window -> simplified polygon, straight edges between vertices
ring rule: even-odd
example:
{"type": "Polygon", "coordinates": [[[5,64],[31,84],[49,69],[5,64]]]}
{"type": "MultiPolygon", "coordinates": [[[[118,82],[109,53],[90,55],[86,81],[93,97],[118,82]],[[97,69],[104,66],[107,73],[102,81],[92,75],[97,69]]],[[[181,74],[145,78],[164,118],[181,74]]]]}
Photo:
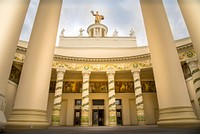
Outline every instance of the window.
{"type": "Polygon", "coordinates": [[[82,105],[82,100],[80,99],[75,99],[75,105],[82,105]]]}
{"type": "Polygon", "coordinates": [[[104,105],[104,100],[93,100],[93,105],[104,105]]]}
{"type": "Polygon", "coordinates": [[[121,99],[116,99],[116,105],[121,105],[121,99]]]}

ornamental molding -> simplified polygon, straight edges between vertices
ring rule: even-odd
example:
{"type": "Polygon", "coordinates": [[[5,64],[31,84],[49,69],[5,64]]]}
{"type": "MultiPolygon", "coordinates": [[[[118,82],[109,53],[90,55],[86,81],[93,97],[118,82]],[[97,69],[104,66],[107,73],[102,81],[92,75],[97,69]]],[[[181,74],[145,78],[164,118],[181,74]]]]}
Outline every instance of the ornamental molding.
{"type": "Polygon", "coordinates": [[[181,62],[184,61],[188,60],[189,59],[193,59],[197,57],[197,56],[194,50],[190,50],[186,51],[179,53],[179,58],[181,62]]]}
{"type": "Polygon", "coordinates": [[[186,44],[181,46],[178,46],[177,49],[178,51],[186,49],[193,48],[193,44],[191,43],[186,44]]]}
{"type": "MultiPolygon", "coordinates": [[[[54,55],[54,60],[52,66],[53,69],[62,68],[66,70],[81,71],[85,70],[96,71],[105,71],[112,70],[116,71],[129,70],[136,70],[146,68],[151,68],[152,66],[151,60],[150,57],[150,52],[146,54],[141,55],[126,57],[104,58],[93,58],[75,57],[71,57],[59,55],[54,55]]],[[[193,49],[192,43],[191,43],[177,47],[178,52],[179,50],[179,54],[180,62],[185,61],[189,59],[194,58],[196,57],[196,53],[193,49]]],[[[25,56],[26,48],[17,46],[17,51],[15,54],[14,61],[22,63],[24,62],[25,56]]]]}
{"type": "Polygon", "coordinates": [[[76,57],[71,57],[58,55],[54,55],[54,60],[62,60],[69,61],[84,62],[99,62],[97,63],[102,62],[120,62],[137,60],[143,60],[147,58],[151,59],[150,58],[150,54],[149,53],[147,54],[140,55],[127,57],[122,57],[106,58],[92,58],[76,57]]]}
{"type": "Polygon", "coordinates": [[[13,60],[20,63],[23,63],[25,59],[25,55],[24,54],[16,53],[15,52],[15,56],[13,60]]]}
{"type": "Polygon", "coordinates": [[[17,51],[22,52],[26,52],[27,50],[27,48],[19,46],[17,46],[17,51]]]}
{"type": "Polygon", "coordinates": [[[82,63],[83,64],[79,63],[73,63],[58,61],[53,61],[53,65],[52,68],[59,68],[61,67],[67,69],[65,70],[80,71],[86,70],[95,71],[101,71],[105,72],[109,70],[118,71],[126,70],[130,70],[138,68],[139,69],[144,68],[148,68],[152,67],[152,64],[150,60],[145,60],[143,61],[138,61],[122,63],[101,63],[103,64],[98,63],[94,64],[96,63],[91,64],[85,63],[86,64],[82,63]]]}

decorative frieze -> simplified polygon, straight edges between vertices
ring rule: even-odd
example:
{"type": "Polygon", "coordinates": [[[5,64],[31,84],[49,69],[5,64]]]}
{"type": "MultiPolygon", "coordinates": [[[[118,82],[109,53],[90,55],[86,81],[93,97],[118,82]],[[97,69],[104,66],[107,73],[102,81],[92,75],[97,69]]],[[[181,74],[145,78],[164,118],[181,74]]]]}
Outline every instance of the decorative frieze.
{"type": "Polygon", "coordinates": [[[190,51],[186,51],[179,53],[179,57],[180,61],[186,61],[188,59],[197,57],[196,56],[196,54],[194,50],[188,50],[190,51]]]}
{"type": "MultiPolygon", "coordinates": [[[[125,57],[107,58],[91,58],[71,57],[58,55],[54,55],[54,60],[52,66],[52,68],[59,68],[61,67],[66,69],[67,70],[80,71],[84,70],[99,71],[116,70],[115,71],[127,70],[131,70],[137,68],[141,69],[145,68],[149,68],[153,66],[152,65],[149,52],[146,54],[134,56],[125,57]]],[[[179,52],[179,55],[180,61],[184,61],[188,59],[196,57],[195,51],[193,50],[191,50],[192,44],[191,43],[177,47],[178,52],[179,51],[183,51],[184,52],[179,52]],[[190,50],[185,50],[185,49],[189,49],[190,50]]],[[[14,59],[14,61],[23,63],[25,58],[25,55],[21,53],[16,53],[14,59]]],[[[17,51],[24,52],[22,53],[26,52],[26,48],[20,47],[19,48],[18,46],[17,51]]]]}
{"type": "Polygon", "coordinates": [[[62,67],[66,69],[67,70],[80,71],[84,70],[97,71],[99,71],[116,70],[114,71],[130,70],[136,68],[150,68],[152,66],[152,62],[151,64],[150,60],[145,60],[143,61],[139,61],[124,63],[110,63],[94,64],[96,63],[91,64],[85,63],[87,64],[79,63],[72,63],[57,61],[53,61],[53,68],[57,68],[62,67]]]}
{"type": "Polygon", "coordinates": [[[15,54],[14,61],[18,62],[23,63],[25,59],[25,55],[24,54],[16,53],[15,54]]]}

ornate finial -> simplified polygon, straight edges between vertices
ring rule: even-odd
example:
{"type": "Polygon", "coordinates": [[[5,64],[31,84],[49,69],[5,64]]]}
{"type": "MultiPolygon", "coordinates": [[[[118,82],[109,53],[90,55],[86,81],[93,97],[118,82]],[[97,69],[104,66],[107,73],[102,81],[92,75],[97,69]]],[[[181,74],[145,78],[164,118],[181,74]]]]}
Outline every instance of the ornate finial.
{"type": "Polygon", "coordinates": [[[115,31],[113,33],[113,37],[118,37],[118,32],[115,28],[115,31]]]}
{"type": "Polygon", "coordinates": [[[133,29],[131,27],[130,35],[129,33],[130,37],[135,37],[135,33],[133,29]]]}
{"type": "Polygon", "coordinates": [[[84,29],[81,28],[80,31],[79,29],[80,35],[78,36],[82,37],[84,29]]]}
{"type": "Polygon", "coordinates": [[[64,30],[64,28],[61,30],[60,37],[64,37],[65,28],[64,30]]]}
{"type": "Polygon", "coordinates": [[[101,20],[105,19],[104,18],[104,16],[103,15],[99,15],[98,12],[99,11],[96,11],[96,15],[93,10],[91,12],[94,17],[95,15],[95,22],[96,24],[100,24],[101,20]]]}

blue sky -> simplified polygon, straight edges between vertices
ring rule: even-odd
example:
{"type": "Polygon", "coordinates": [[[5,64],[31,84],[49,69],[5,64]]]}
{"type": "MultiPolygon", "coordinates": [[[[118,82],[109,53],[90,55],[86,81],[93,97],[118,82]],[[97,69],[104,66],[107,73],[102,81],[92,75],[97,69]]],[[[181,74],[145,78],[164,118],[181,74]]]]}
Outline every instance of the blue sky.
{"type": "MultiPolygon", "coordinates": [[[[58,36],[63,27],[65,30],[65,36],[79,36],[79,29],[82,28],[86,30],[83,33],[84,36],[87,36],[87,28],[90,24],[94,23],[94,18],[90,12],[92,10],[97,11],[104,16],[105,19],[101,22],[108,27],[108,36],[111,36],[116,28],[118,32],[118,36],[129,36],[130,29],[133,28],[136,34],[138,46],[144,46],[148,44],[147,42],[145,29],[144,26],[142,14],[141,12],[139,0],[63,0],[62,10],[61,12],[60,23],[58,29],[58,36]]],[[[182,16],[177,2],[176,0],[163,0],[166,11],[172,32],[175,40],[187,37],[189,36],[182,16]]],[[[29,41],[31,31],[34,20],[39,2],[39,0],[31,0],[31,2],[27,14],[22,31],[20,38],[21,40],[29,41]]],[[[58,44],[58,38],[57,41],[58,44]]]]}

